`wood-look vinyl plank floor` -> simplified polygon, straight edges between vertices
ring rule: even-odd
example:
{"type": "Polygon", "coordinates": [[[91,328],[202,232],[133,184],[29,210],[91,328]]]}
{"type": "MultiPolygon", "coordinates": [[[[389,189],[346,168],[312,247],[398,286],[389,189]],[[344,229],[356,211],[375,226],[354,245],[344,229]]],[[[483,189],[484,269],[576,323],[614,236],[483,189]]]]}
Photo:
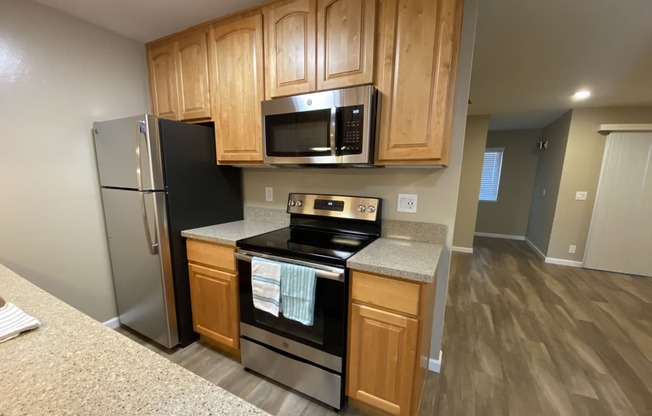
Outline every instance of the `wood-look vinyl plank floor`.
{"type": "MultiPolygon", "coordinates": [[[[443,344],[443,366],[440,374],[430,373],[427,378],[419,416],[446,415],[459,416],[539,416],[559,415],[596,416],[607,415],[630,416],[652,416],[652,279],[593,270],[546,264],[521,241],[476,238],[473,254],[453,253],[443,344]]],[[[183,349],[167,351],[148,343],[127,329],[119,328],[120,332],[217,385],[275,415],[335,415],[332,409],[256,374],[245,371],[240,364],[199,342],[183,349]]],[[[339,415],[364,415],[361,411],[347,405],[339,415]]]]}

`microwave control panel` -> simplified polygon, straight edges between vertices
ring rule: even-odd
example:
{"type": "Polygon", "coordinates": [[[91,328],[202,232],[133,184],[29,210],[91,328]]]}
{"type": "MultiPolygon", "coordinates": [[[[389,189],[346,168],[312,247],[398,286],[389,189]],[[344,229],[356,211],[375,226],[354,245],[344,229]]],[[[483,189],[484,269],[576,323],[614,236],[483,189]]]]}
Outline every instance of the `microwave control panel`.
{"type": "Polygon", "coordinates": [[[338,124],[340,127],[340,154],[347,155],[361,154],[363,145],[364,109],[364,105],[357,105],[338,108],[338,124]]]}

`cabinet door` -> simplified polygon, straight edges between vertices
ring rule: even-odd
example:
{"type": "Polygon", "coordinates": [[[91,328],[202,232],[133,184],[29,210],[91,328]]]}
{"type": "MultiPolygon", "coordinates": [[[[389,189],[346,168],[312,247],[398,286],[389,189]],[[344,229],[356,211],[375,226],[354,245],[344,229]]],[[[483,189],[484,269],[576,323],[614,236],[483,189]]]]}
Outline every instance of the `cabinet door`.
{"type": "Polygon", "coordinates": [[[316,89],[316,76],[315,67],[316,13],[315,0],[291,0],[270,5],[264,9],[266,50],[265,57],[267,92],[267,98],[312,92],[316,89]]]}
{"type": "Polygon", "coordinates": [[[190,289],[194,330],[203,335],[230,348],[239,348],[239,325],[237,277],[233,274],[223,272],[189,263],[190,289]]]}
{"type": "Polygon", "coordinates": [[[241,163],[262,162],[261,102],[264,98],[263,67],[263,49],[262,16],[258,14],[253,16],[216,24],[211,28],[210,37],[212,82],[211,89],[218,163],[241,163]]]}
{"type": "Polygon", "coordinates": [[[207,118],[211,118],[208,71],[207,34],[205,29],[180,37],[177,42],[178,50],[179,90],[180,118],[183,120],[207,118]]]}
{"type": "Polygon", "coordinates": [[[317,31],[318,37],[317,59],[318,76],[317,86],[319,90],[339,88],[371,83],[373,82],[374,46],[374,39],[376,8],[376,0],[318,0],[317,19],[317,31]]]}
{"type": "Polygon", "coordinates": [[[350,397],[395,415],[409,415],[415,367],[418,327],[418,320],[354,303],[351,306],[348,382],[347,392],[350,397]]]}
{"type": "Polygon", "coordinates": [[[160,117],[172,120],[179,120],[178,81],[175,54],[176,47],[175,42],[171,42],[150,48],[148,52],[150,83],[151,104],[153,113],[160,117]]]}
{"type": "Polygon", "coordinates": [[[456,81],[458,52],[461,26],[462,0],[385,0],[380,6],[378,24],[381,29],[378,34],[377,85],[382,97],[381,123],[377,157],[379,164],[447,164],[448,160],[456,81]]]}

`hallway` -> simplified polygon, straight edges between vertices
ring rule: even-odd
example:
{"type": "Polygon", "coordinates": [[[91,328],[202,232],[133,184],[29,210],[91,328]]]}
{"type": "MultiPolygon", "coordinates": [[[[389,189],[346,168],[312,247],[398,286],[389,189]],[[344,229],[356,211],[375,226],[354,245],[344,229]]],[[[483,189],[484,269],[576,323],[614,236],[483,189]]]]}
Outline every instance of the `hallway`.
{"type": "Polygon", "coordinates": [[[428,382],[436,384],[434,397],[430,399],[434,415],[652,415],[652,279],[546,264],[521,241],[476,237],[473,254],[454,253],[449,288],[443,351],[443,373],[428,382]]]}

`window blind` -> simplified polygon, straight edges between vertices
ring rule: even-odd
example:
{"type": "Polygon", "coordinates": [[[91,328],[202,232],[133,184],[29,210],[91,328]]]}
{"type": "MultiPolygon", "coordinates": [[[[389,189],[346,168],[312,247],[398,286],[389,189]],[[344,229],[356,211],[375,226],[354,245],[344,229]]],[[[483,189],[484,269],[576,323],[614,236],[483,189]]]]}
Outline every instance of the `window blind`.
{"type": "Polygon", "coordinates": [[[500,181],[503,155],[504,148],[487,148],[485,152],[482,172],[479,199],[481,201],[497,201],[500,181]]]}

